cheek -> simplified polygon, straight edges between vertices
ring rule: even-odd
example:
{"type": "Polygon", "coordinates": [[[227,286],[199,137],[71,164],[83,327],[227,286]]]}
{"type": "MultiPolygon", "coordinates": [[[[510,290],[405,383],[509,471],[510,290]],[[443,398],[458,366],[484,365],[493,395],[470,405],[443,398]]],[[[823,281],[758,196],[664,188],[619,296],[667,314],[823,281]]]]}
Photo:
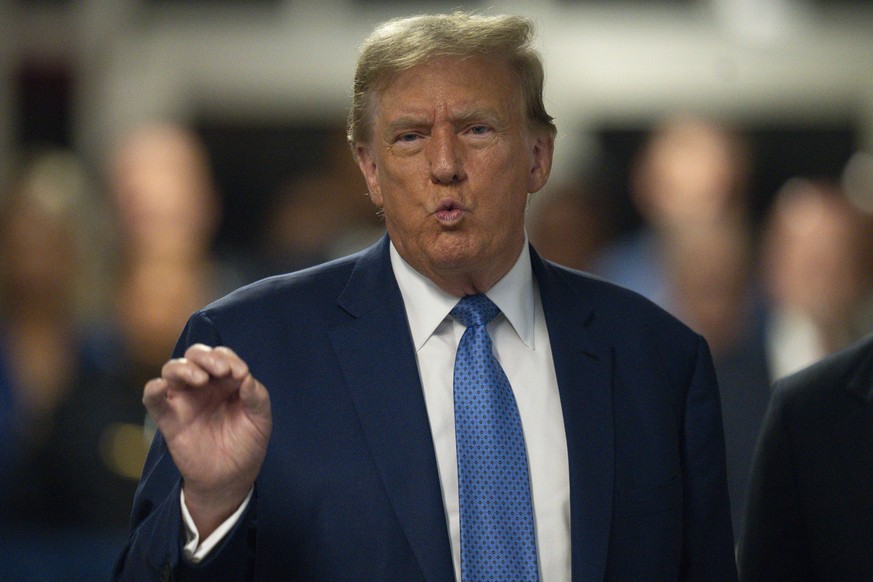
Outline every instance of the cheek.
{"type": "Polygon", "coordinates": [[[526,211],[526,194],[522,198],[517,192],[510,195],[500,195],[490,196],[486,205],[481,208],[482,212],[478,213],[482,235],[497,242],[502,242],[508,237],[515,237],[519,232],[523,231],[526,211]]]}
{"type": "Polygon", "coordinates": [[[418,165],[403,163],[395,163],[390,165],[383,165],[380,170],[379,178],[381,205],[387,209],[395,209],[401,212],[409,210],[422,204],[428,176],[418,165]]]}
{"type": "Polygon", "coordinates": [[[397,232],[403,232],[407,233],[422,232],[427,228],[427,217],[410,195],[400,188],[387,188],[383,189],[382,204],[383,214],[387,229],[397,232]]]}
{"type": "Polygon", "coordinates": [[[530,152],[521,144],[512,144],[506,143],[504,147],[496,149],[483,158],[484,169],[496,178],[508,192],[523,192],[527,194],[533,162],[530,152]]]}

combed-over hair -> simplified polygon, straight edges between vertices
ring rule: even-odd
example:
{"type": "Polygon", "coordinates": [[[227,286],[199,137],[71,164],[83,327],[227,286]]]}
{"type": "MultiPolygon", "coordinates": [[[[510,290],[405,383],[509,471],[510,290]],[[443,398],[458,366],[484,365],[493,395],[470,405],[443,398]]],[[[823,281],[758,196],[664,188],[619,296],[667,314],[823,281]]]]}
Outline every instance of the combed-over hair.
{"type": "Polygon", "coordinates": [[[393,19],[382,24],[364,41],[355,71],[353,101],[348,121],[348,140],[352,145],[369,141],[372,131],[371,96],[388,85],[396,74],[441,56],[464,57],[474,56],[504,59],[510,64],[519,82],[529,123],[554,135],[556,130],[552,117],[546,112],[543,100],[544,70],[540,56],[533,46],[534,28],[532,21],[522,17],[509,15],[486,16],[457,11],[451,14],[425,15],[393,19]]]}

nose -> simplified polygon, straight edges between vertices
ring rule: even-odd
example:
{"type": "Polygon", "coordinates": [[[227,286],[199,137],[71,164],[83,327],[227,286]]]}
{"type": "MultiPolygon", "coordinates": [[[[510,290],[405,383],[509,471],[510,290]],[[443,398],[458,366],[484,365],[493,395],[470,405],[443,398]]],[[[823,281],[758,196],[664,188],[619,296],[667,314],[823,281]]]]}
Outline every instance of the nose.
{"type": "Polygon", "coordinates": [[[465,179],[463,159],[463,145],[453,128],[446,127],[433,132],[428,141],[429,158],[431,178],[434,183],[450,184],[459,182],[465,179]]]}

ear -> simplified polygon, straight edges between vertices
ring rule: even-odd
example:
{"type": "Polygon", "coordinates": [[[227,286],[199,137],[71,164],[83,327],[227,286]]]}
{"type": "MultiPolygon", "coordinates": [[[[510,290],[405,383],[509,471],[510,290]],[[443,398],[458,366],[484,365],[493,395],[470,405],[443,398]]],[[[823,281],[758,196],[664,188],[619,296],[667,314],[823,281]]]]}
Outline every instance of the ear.
{"type": "Polygon", "coordinates": [[[378,167],[367,144],[361,143],[355,144],[355,157],[359,167],[366,181],[371,201],[378,207],[382,209],[383,203],[378,172],[378,167]]]}
{"type": "Polygon", "coordinates": [[[533,193],[538,191],[546,184],[551,171],[554,149],[554,136],[547,132],[542,131],[537,133],[532,136],[531,149],[531,167],[528,179],[528,193],[533,193]]]}

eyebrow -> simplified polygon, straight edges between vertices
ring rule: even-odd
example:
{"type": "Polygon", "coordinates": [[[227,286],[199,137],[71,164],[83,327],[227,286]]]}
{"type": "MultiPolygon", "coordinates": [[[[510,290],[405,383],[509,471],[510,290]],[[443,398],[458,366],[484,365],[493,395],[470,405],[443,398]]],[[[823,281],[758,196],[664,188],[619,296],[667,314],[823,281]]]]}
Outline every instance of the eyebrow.
{"type": "MultiPolygon", "coordinates": [[[[452,121],[455,126],[462,126],[478,120],[481,120],[497,126],[500,118],[496,110],[490,107],[477,107],[461,112],[458,116],[453,116],[452,121]]],[[[398,118],[387,125],[386,130],[390,133],[410,129],[429,126],[432,124],[432,117],[428,115],[417,116],[411,115],[406,115],[398,118]]]]}
{"type": "Polygon", "coordinates": [[[427,116],[403,116],[393,121],[387,125],[386,129],[388,133],[394,133],[398,131],[427,126],[431,124],[427,116]]]}
{"type": "Polygon", "coordinates": [[[455,123],[458,124],[464,125],[477,120],[483,120],[493,124],[496,123],[499,118],[498,112],[493,107],[481,107],[477,108],[473,108],[463,113],[455,118],[455,123]]]}

